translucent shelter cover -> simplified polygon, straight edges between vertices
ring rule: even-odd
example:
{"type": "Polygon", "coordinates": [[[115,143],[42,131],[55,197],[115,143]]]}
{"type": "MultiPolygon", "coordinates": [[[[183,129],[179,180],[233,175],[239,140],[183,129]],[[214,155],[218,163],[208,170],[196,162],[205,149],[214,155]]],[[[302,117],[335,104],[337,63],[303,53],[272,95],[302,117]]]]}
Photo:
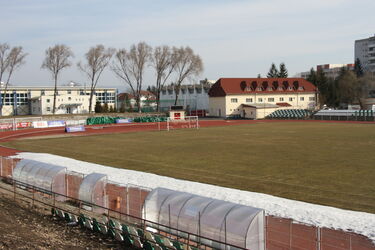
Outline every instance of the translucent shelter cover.
{"type": "Polygon", "coordinates": [[[40,162],[32,160],[22,159],[24,160],[19,161],[13,171],[13,178],[17,181],[30,185],[34,186],[41,189],[59,194],[66,195],[66,180],[65,182],[66,174],[66,168],[59,166],[40,162]]]}
{"type": "Polygon", "coordinates": [[[106,193],[107,175],[99,173],[92,173],[86,176],[85,176],[80,186],[79,193],[79,199],[85,202],[86,202],[98,205],[104,207],[106,206],[106,193]]]}
{"type": "MultiPolygon", "coordinates": [[[[256,208],[205,197],[183,192],[175,191],[163,188],[155,188],[146,198],[143,209],[143,215],[144,219],[182,231],[197,235],[194,240],[200,239],[203,242],[217,248],[225,249],[224,244],[218,244],[216,241],[233,245],[243,248],[252,249],[264,249],[264,210],[256,208]],[[213,240],[212,241],[203,239],[203,237],[213,240]]],[[[180,236],[184,237],[184,233],[178,232],[180,236]]],[[[165,227],[158,228],[165,231],[165,227]]],[[[174,233],[172,229],[171,233],[174,233]]]]}

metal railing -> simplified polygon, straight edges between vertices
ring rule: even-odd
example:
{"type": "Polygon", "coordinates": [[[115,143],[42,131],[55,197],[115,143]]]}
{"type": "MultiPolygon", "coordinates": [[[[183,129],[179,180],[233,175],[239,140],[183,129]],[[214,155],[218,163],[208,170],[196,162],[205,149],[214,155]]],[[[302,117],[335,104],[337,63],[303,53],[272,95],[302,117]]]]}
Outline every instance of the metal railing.
{"type": "MultiPolygon", "coordinates": [[[[122,224],[134,227],[150,233],[166,237],[172,241],[178,241],[184,244],[188,247],[192,247],[200,249],[216,249],[207,244],[207,242],[212,242],[216,245],[221,246],[222,249],[228,249],[232,248],[239,249],[246,249],[241,247],[200,236],[202,235],[195,234],[164,225],[135,216],[127,214],[102,206],[80,200],[76,198],[57,193],[35,186],[6,177],[0,177],[3,182],[9,185],[0,185],[0,189],[11,192],[15,201],[19,196],[29,201],[33,207],[37,203],[50,208],[59,209],[77,216],[85,216],[100,221],[100,217],[105,217],[108,221],[119,220],[122,224]],[[93,208],[100,208],[104,212],[100,214],[91,212],[90,210],[94,210],[93,208]],[[66,200],[63,202],[59,200],[66,200]],[[167,229],[165,230],[158,230],[160,229],[167,229]],[[177,232],[172,234],[171,232],[177,232]]],[[[137,236],[144,242],[150,241],[144,237],[137,236]]],[[[122,234],[122,230],[118,228],[113,228],[113,230],[118,231],[122,234]]]]}

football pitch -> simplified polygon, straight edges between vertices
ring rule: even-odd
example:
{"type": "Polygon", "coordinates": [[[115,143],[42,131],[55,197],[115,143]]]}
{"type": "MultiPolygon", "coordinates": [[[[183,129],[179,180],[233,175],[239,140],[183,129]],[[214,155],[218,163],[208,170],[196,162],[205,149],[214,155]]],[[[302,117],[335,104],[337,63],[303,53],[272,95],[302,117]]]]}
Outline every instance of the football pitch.
{"type": "Polygon", "coordinates": [[[270,194],[281,197],[349,209],[375,213],[375,124],[365,124],[300,122],[276,122],[274,123],[257,123],[253,124],[195,129],[185,129],[170,131],[141,132],[99,135],[15,140],[2,144],[25,151],[49,153],[110,166],[148,172],[183,179],[250,191],[270,194]]]}

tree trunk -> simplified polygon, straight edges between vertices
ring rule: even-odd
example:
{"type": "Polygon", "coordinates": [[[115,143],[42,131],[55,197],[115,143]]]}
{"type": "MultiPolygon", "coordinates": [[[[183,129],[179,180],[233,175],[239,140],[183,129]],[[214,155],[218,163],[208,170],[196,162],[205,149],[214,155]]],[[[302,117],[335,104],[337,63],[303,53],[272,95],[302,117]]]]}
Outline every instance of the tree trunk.
{"type": "Polygon", "coordinates": [[[137,95],[136,100],[138,108],[138,112],[141,113],[141,108],[140,95],[137,95]]]}
{"type": "Polygon", "coordinates": [[[156,111],[159,112],[160,110],[160,91],[158,91],[156,97],[156,106],[157,104],[156,111]]]}
{"type": "Polygon", "coordinates": [[[176,94],[175,99],[174,105],[176,106],[177,104],[178,99],[180,90],[180,86],[177,86],[175,89],[175,96],[176,94]]]}
{"type": "Polygon", "coordinates": [[[54,79],[55,81],[54,93],[53,108],[53,114],[55,114],[56,106],[56,102],[57,88],[57,74],[54,79]]]}
{"type": "Polygon", "coordinates": [[[93,94],[93,90],[92,88],[90,92],[89,105],[89,114],[93,113],[92,112],[92,102],[93,94]]]}

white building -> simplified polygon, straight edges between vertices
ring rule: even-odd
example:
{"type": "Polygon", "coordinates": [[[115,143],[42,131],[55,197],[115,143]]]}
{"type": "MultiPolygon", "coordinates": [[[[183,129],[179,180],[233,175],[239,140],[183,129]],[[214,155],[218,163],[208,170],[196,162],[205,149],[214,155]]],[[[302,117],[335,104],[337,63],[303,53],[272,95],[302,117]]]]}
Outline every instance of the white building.
{"type": "Polygon", "coordinates": [[[361,62],[364,72],[370,72],[375,73],[375,36],[364,39],[356,40],[355,43],[355,54],[354,61],[358,58],[361,62]]]}
{"type": "MultiPolygon", "coordinates": [[[[54,94],[54,87],[21,87],[9,86],[5,95],[3,108],[2,109],[2,116],[21,115],[41,115],[52,114],[54,94]]],[[[68,86],[58,86],[58,94],[56,97],[56,114],[67,114],[88,113],[89,105],[89,100],[90,90],[81,86],[77,86],[72,85],[68,86]]],[[[109,107],[115,107],[116,103],[116,97],[117,89],[113,88],[96,88],[96,89],[92,102],[92,110],[93,112],[97,101],[102,104],[107,103],[109,107]]],[[[2,98],[4,95],[2,88],[0,89],[2,98]]],[[[0,102],[4,99],[0,98],[0,102]]]]}
{"type": "Polygon", "coordinates": [[[260,119],[265,117],[278,109],[304,109],[315,110],[317,103],[317,88],[311,83],[301,78],[220,78],[211,88],[209,92],[209,114],[212,116],[224,117],[235,116],[245,118],[260,119]]]}
{"type": "MultiPolygon", "coordinates": [[[[117,95],[117,109],[120,109],[122,105],[125,109],[133,109],[133,110],[137,109],[137,105],[135,96],[129,93],[121,93],[117,95]]],[[[145,91],[141,90],[140,93],[140,104],[141,108],[150,108],[150,110],[155,110],[156,108],[156,98],[154,94],[149,91],[145,91]]]]}
{"type": "MultiPolygon", "coordinates": [[[[176,105],[183,106],[185,110],[191,111],[194,110],[204,110],[208,111],[209,107],[209,99],[208,92],[211,87],[216,81],[211,80],[202,80],[199,84],[181,85],[180,91],[178,96],[178,100],[176,105]]],[[[160,97],[160,106],[163,111],[169,110],[170,106],[173,106],[176,98],[176,93],[173,85],[168,85],[161,90],[160,97]]]]}

